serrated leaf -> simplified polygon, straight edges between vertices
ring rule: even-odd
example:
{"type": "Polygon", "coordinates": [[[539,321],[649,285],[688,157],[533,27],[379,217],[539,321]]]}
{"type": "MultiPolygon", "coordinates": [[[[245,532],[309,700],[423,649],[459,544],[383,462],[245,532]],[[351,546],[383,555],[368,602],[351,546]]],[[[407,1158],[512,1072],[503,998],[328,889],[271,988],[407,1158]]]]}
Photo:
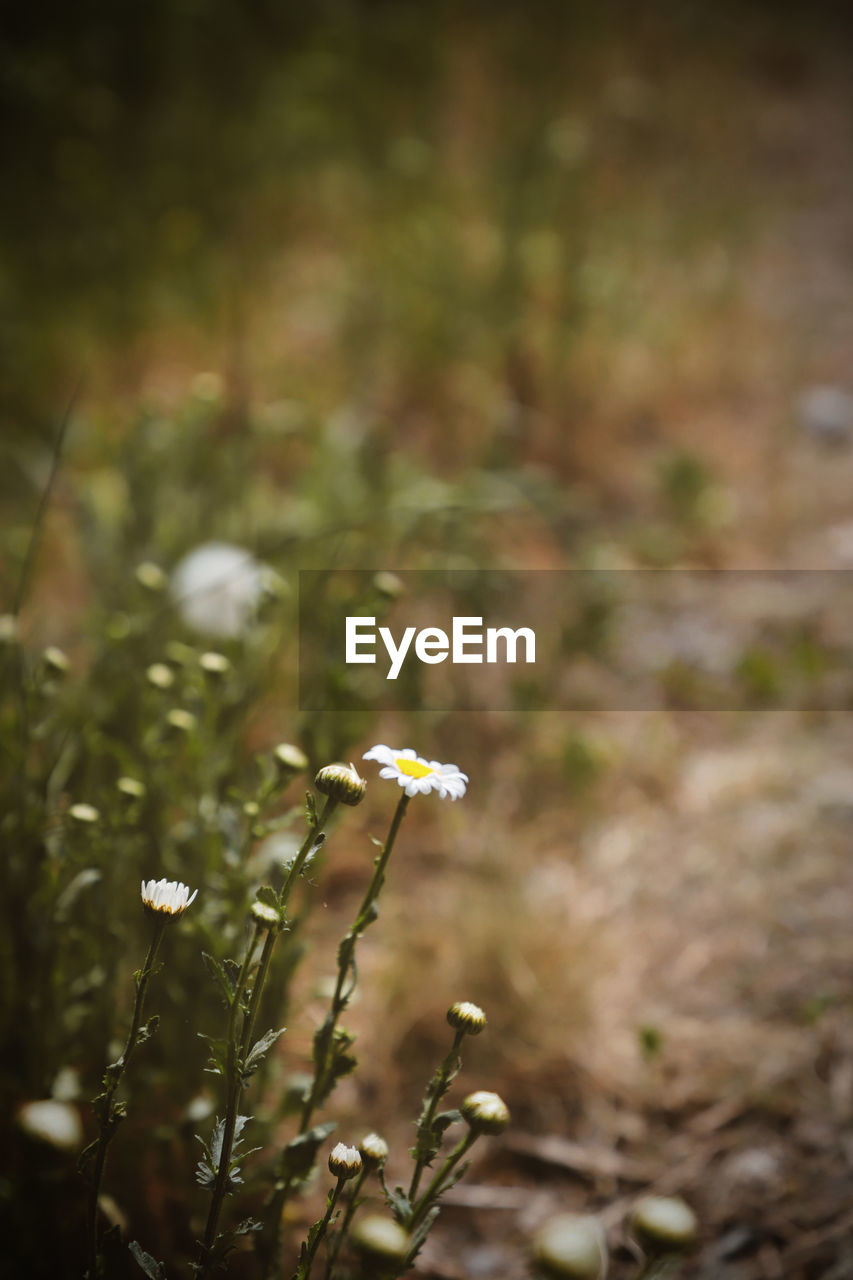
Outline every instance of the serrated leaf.
{"type": "Polygon", "coordinates": [[[209,972],[219,984],[228,1005],[230,1005],[234,995],[235,983],[230,979],[223,963],[210,953],[202,952],[202,959],[209,972]]]}
{"type": "Polygon", "coordinates": [[[383,1188],[389,1206],[396,1221],[401,1225],[408,1227],[412,1209],[411,1202],[401,1186],[397,1186],[392,1192],[385,1184],[383,1188]]]}
{"type": "Polygon", "coordinates": [[[159,1026],[160,1020],[160,1016],[155,1014],[145,1023],[140,1027],[137,1036],[137,1043],[142,1044],[151,1038],[156,1032],[159,1026]]]}
{"type": "Polygon", "coordinates": [[[131,1255],[145,1274],[152,1280],[167,1280],[166,1273],[163,1265],[155,1260],[151,1255],[144,1251],[136,1241],[132,1241],[128,1247],[131,1255]]]}
{"type": "Polygon", "coordinates": [[[246,1058],[241,1074],[244,1081],[248,1080],[258,1068],[271,1047],[285,1031],[285,1026],[277,1030],[270,1030],[258,1039],[252,1047],[246,1058]]]}
{"type": "Polygon", "coordinates": [[[440,1208],[436,1205],[429,1210],[411,1237],[410,1248],[405,1260],[404,1270],[409,1269],[414,1262],[440,1212],[440,1208]]]}

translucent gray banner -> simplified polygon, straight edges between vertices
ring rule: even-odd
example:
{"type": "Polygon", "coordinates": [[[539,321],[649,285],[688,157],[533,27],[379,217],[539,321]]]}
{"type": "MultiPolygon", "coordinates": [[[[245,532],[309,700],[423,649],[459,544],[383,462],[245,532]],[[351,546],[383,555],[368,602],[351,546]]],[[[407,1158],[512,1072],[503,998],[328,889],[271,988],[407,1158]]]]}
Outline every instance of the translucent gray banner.
{"type": "Polygon", "coordinates": [[[473,569],[444,571],[301,571],[299,589],[300,707],[307,711],[375,709],[424,710],[648,710],[667,706],[686,710],[794,707],[805,709],[853,709],[853,571],[700,570],[510,571],[473,569]]]}

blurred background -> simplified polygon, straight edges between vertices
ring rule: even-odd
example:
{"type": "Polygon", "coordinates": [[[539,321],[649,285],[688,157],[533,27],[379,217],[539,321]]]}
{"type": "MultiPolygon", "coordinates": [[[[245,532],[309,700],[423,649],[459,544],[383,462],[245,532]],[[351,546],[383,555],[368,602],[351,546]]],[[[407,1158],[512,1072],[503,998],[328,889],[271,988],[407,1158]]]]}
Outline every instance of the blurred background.
{"type": "MultiPolygon", "coordinates": [[[[378,924],[364,944],[361,998],[350,1014],[362,1066],[331,1101],[343,1137],[378,1127],[402,1166],[423,1084],[446,1047],[445,1009],[457,998],[482,1003],[491,1022],[466,1061],[466,1085],[500,1090],[515,1125],[471,1170],[475,1193],[446,1209],[419,1269],[434,1277],[527,1276],[530,1234],[560,1208],[605,1210],[618,1276],[634,1274],[619,1213],[642,1188],[682,1193],[703,1224],[687,1274],[724,1280],[842,1278],[853,1273],[849,1216],[853,1122],[849,844],[853,782],[848,630],[812,604],[758,602],[764,630],[659,629],[651,612],[635,641],[665,652],[657,705],[633,714],[595,702],[596,676],[611,658],[607,597],[580,599],[563,643],[591,684],[588,711],[551,712],[546,689],[519,684],[504,712],[374,715],[341,669],[328,670],[330,713],[300,712],[296,691],[296,587],[299,568],[377,570],[368,601],[380,614],[402,585],[386,575],[402,569],[853,569],[853,91],[849,15],[843,3],[431,3],[330,0],[309,6],[164,0],[115,6],[89,1],[10,8],[2,15],[0,265],[4,791],[4,1171],[0,1201],[18,1275],[79,1275],[81,1193],[70,1145],[27,1130],[21,1107],[53,1097],[76,1111],[85,1131],[109,1041],[127,1024],[130,976],[145,952],[137,880],[163,873],[201,886],[198,908],[175,930],[159,994],[165,1027],[135,1064],[131,1116],[111,1151],[108,1189],[131,1236],[175,1267],[190,1254],[203,1199],[192,1181],[195,1131],[216,1105],[194,1037],[222,1017],[215,990],[205,994],[198,942],[240,950],[239,910],[298,826],[299,781],[274,810],[282,828],[256,836],[241,807],[277,741],[298,742],[314,767],[384,741],[457,763],[472,779],[463,802],[418,801],[407,821],[378,924]],[[218,617],[185,608],[187,555],[210,542],[244,548],[252,569],[218,617]],[[721,707],[712,694],[720,663],[742,696],[721,707]],[[231,664],[217,684],[197,659],[212,648],[231,664]],[[43,1268],[44,1221],[56,1224],[57,1255],[43,1268]],[[116,789],[125,775],[144,781],[145,798],[116,789]]],[[[259,1106],[271,1145],[289,1132],[283,1088],[306,1065],[321,985],[397,796],[373,777],[366,802],[331,839],[303,936],[306,956],[259,1106]]]]}

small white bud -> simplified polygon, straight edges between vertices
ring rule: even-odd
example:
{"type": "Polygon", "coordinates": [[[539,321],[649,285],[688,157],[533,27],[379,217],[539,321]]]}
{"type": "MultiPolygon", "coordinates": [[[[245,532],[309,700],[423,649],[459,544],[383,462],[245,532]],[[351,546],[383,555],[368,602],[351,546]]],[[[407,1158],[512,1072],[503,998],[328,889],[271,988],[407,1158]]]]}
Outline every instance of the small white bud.
{"type": "Polygon", "coordinates": [[[174,674],[170,667],[164,663],[157,662],[149,666],[146,671],[146,678],[151,685],[160,690],[167,690],[174,684],[174,674]]]}
{"type": "Polygon", "coordinates": [[[146,561],[141,563],[136,567],[135,574],[136,580],[144,589],[153,593],[162,592],[166,588],[168,581],[166,574],[156,563],[146,561]]]}
{"type": "Polygon", "coordinates": [[[373,1131],[363,1138],[359,1145],[359,1149],[365,1165],[369,1170],[378,1169],[384,1164],[389,1152],[388,1144],[382,1137],[373,1131]]]}
{"type": "Polygon", "coordinates": [[[199,664],[204,674],[213,679],[223,678],[231,670],[231,662],[225,655],[214,651],[209,651],[201,654],[199,664]]]}
{"type": "Polygon", "coordinates": [[[352,765],[332,764],[321,769],[316,776],[315,785],[320,793],[338,802],[351,806],[356,806],[363,800],[366,789],[366,782],[352,765]]]}
{"type": "Polygon", "coordinates": [[[167,713],[166,720],[167,726],[171,729],[179,733],[189,734],[193,732],[198,724],[196,718],[192,713],[181,708],[173,708],[167,713]]]}
{"type": "Polygon", "coordinates": [[[469,1035],[475,1036],[480,1034],[485,1027],[487,1022],[485,1013],[480,1007],[470,1002],[455,1002],[448,1011],[446,1016],[448,1024],[455,1030],[460,1030],[469,1035]]]}
{"type": "Polygon", "coordinates": [[[684,1201],[676,1197],[646,1196],[638,1201],[631,1214],[631,1225],[638,1238],[644,1245],[658,1250],[665,1249],[677,1250],[689,1246],[696,1236],[698,1223],[695,1214],[684,1201]]]}
{"type": "Polygon", "coordinates": [[[538,1265],[551,1277],[567,1277],[571,1280],[602,1280],[607,1271],[607,1251],[602,1226],[595,1217],[567,1214],[560,1214],[546,1221],[534,1237],[534,1256],[538,1265]]]}
{"type": "Polygon", "coordinates": [[[463,1101],[460,1108],[463,1117],[475,1133],[494,1135],[502,1133],[507,1127],[510,1121],[510,1114],[505,1102],[495,1093],[482,1090],[468,1095],[463,1101]]]}
{"type": "Polygon", "coordinates": [[[348,1147],[340,1141],[333,1149],[329,1157],[328,1166],[331,1173],[338,1178],[350,1179],[356,1176],[362,1171],[363,1165],[362,1157],[357,1148],[353,1147],[348,1147]]]}
{"type": "Polygon", "coordinates": [[[101,816],[99,810],[93,806],[84,802],[72,804],[68,811],[68,816],[78,823],[91,825],[99,822],[101,816]]]}
{"type": "Polygon", "coordinates": [[[404,1228],[392,1219],[378,1215],[373,1214],[357,1219],[352,1235],[353,1242],[360,1251],[377,1259],[400,1261],[406,1258],[410,1247],[409,1237],[404,1228]]]}
{"type": "Polygon", "coordinates": [[[116,787],[122,794],[131,799],[142,799],[146,795],[147,789],[144,783],[139,780],[129,776],[121,776],[116,783],[116,787]]]}

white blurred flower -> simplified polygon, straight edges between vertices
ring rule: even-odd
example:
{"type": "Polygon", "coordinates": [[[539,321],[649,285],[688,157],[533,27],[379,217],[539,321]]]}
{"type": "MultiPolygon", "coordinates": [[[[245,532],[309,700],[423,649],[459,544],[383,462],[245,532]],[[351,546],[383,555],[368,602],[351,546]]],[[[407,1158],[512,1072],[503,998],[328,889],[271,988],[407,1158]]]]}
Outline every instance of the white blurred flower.
{"type": "Polygon", "coordinates": [[[150,911],[172,917],[181,916],[198,894],[196,889],[190,896],[189,887],[180,882],[163,880],[142,882],[141,891],[143,905],[150,911]]]}
{"type": "Polygon", "coordinates": [[[69,1102],[49,1099],[24,1103],[18,1113],[18,1123],[25,1132],[57,1147],[65,1149],[72,1149],[80,1145],[83,1135],[82,1127],[77,1110],[69,1102]]]}
{"type": "Polygon", "coordinates": [[[436,790],[442,798],[450,797],[453,801],[465,795],[468,776],[460,771],[455,764],[443,764],[435,760],[429,761],[417,755],[413,748],[395,749],[379,743],[363,755],[364,759],[377,761],[384,766],[380,771],[380,777],[395,780],[409,797],[436,790]]]}
{"type": "Polygon", "coordinates": [[[264,595],[270,591],[276,576],[271,569],[257,562],[248,550],[231,544],[212,542],[199,546],[181,560],[172,574],[170,586],[171,594],[185,623],[199,632],[219,637],[234,638],[245,633],[264,595]]]}

